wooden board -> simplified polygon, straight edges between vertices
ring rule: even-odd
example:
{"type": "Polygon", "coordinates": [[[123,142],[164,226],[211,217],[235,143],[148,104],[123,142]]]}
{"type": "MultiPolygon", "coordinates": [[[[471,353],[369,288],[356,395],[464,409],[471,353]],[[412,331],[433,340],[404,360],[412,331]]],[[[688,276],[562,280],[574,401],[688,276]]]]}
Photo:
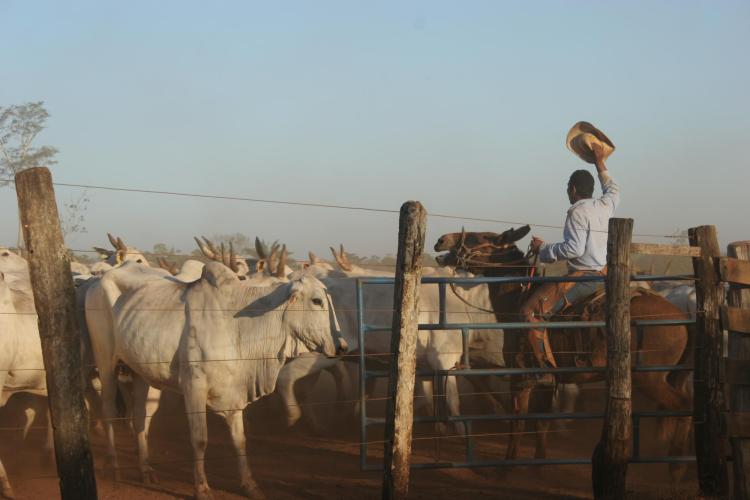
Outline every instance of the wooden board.
{"type": "Polygon", "coordinates": [[[750,385],[750,360],[726,359],[723,365],[722,376],[724,382],[733,385],[750,385]]]}
{"type": "Polygon", "coordinates": [[[724,306],[726,307],[722,307],[722,325],[725,330],[741,333],[746,333],[750,334],[750,309],[745,309],[734,307],[724,306]]]}
{"type": "Polygon", "coordinates": [[[630,252],[633,254],[656,255],[683,256],[694,257],[698,257],[701,255],[701,251],[700,247],[696,247],[685,245],[667,245],[640,243],[632,243],[630,246],[630,252]]]}
{"type": "Polygon", "coordinates": [[[750,285],[750,261],[736,259],[734,258],[726,257],[720,259],[719,270],[720,268],[721,280],[740,285],[750,285]]]}
{"type": "Polygon", "coordinates": [[[724,418],[725,418],[726,434],[728,437],[743,438],[750,438],[750,412],[726,412],[724,418]]]}

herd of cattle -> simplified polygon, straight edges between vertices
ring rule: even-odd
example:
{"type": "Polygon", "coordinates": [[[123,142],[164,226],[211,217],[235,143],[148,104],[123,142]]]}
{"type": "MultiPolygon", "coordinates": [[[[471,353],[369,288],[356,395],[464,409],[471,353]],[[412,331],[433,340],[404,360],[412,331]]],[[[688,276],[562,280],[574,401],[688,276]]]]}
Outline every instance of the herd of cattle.
{"type": "MultiPolygon", "coordinates": [[[[295,394],[310,391],[324,369],[333,375],[340,398],[346,398],[351,386],[350,372],[341,361],[359,361],[352,353],[359,350],[355,279],[367,276],[393,277],[393,273],[362,268],[349,262],[344,251],[333,251],[335,266],[310,254],[310,260],[297,271],[288,267],[286,248],[258,249],[258,258],[245,259],[206,240],[196,240],[208,263],[188,259],[179,269],[159,258],[160,267],[152,267],[142,253],[110,235],[112,250],[97,248],[104,260],[90,267],[71,263],[82,332],[82,376],[99,394],[107,440],[109,465],[117,472],[118,466],[113,423],[118,417],[117,394],[126,402],[138,443],[138,465],[144,481],[154,480],[148,452],[149,416],[156,411],[161,389],[183,394],[193,452],[196,498],[211,498],[203,461],[207,443],[206,408],[225,417],[235,447],[243,493],[252,498],[264,497],[251,474],[246,458],[243,410],[250,402],[276,391],[283,401],[288,425],[294,425],[303,415],[295,394]]],[[[13,393],[24,392],[46,396],[45,374],[27,262],[11,250],[0,247],[0,407],[13,393]]],[[[428,370],[449,370],[460,365],[463,352],[462,338],[453,331],[419,331],[417,353],[419,366],[428,370]]],[[[453,287],[445,299],[448,323],[491,323],[495,321],[486,284],[453,287]]],[[[495,368],[504,366],[502,330],[472,330],[468,334],[471,367],[495,368]]],[[[370,286],[362,298],[366,324],[390,325],[393,306],[393,286],[370,286]]],[[[457,377],[448,377],[435,388],[431,378],[420,379],[421,402],[432,412],[434,388],[444,393],[447,415],[460,415],[457,377]]],[[[439,323],[439,297],[436,285],[421,285],[419,323],[439,323]]],[[[695,313],[695,292],[691,286],[671,284],[660,292],[685,311],[695,313]]],[[[497,377],[467,377],[495,412],[508,411],[507,404],[491,389],[497,377]]],[[[390,333],[368,332],[366,351],[371,361],[388,360],[390,333]]],[[[13,493],[6,471],[0,461],[0,493],[12,499],[13,493]]],[[[425,267],[424,276],[458,276],[458,269],[425,267]]],[[[37,409],[28,408],[26,428],[30,426],[37,409]]],[[[572,411],[575,400],[568,397],[567,410],[572,411]]],[[[309,413],[311,426],[321,427],[309,413]]],[[[465,432],[460,421],[455,432],[465,432]]]]}

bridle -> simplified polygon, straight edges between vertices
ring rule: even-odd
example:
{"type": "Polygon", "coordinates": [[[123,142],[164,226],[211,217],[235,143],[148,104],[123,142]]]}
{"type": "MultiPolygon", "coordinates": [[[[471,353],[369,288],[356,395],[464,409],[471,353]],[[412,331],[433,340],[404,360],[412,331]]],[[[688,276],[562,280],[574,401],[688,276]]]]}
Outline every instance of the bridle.
{"type": "MultiPolygon", "coordinates": [[[[477,256],[487,258],[500,256],[517,252],[519,248],[513,243],[507,243],[497,244],[490,242],[483,243],[472,248],[466,245],[466,232],[462,231],[458,244],[454,248],[453,252],[456,259],[456,267],[463,268],[468,270],[468,266],[472,265],[476,267],[497,268],[526,265],[522,267],[528,267],[528,261],[533,253],[530,246],[526,253],[521,257],[511,261],[494,263],[484,261],[476,260],[477,256]],[[486,252],[487,248],[490,252],[486,252]]],[[[535,269],[539,255],[535,255],[534,261],[531,267],[535,269]]]]}
{"type": "MultiPolygon", "coordinates": [[[[494,263],[476,259],[501,256],[507,254],[518,252],[517,246],[513,243],[496,244],[491,242],[486,242],[471,248],[466,245],[466,231],[462,230],[461,236],[453,251],[456,262],[455,267],[468,270],[469,266],[489,268],[498,268],[515,266],[527,268],[527,276],[531,278],[535,276],[539,256],[537,251],[533,250],[530,243],[526,253],[522,257],[506,262],[494,263]],[[529,260],[533,255],[533,261],[529,266],[529,260]]],[[[485,312],[494,313],[494,311],[485,309],[470,303],[459,294],[454,283],[450,283],[451,290],[461,302],[475,309],[485,312]]],[[[525,299],[531,288],[531,282],[521,284],[521,301],[525,299]]]]}

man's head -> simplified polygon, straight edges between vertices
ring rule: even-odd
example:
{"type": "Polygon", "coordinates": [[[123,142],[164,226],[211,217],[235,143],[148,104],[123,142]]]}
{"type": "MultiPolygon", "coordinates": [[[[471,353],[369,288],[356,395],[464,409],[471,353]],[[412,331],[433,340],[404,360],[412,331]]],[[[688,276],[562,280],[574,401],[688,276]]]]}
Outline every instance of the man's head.
{"type": "Polygon", "coordinates": [[[595,181],[591,173],[586,170],[576,170],[570,177],[568,184],[567,191],[570,203],[572,204],[582,199],[590,198],[593,196],[595,181]]]}

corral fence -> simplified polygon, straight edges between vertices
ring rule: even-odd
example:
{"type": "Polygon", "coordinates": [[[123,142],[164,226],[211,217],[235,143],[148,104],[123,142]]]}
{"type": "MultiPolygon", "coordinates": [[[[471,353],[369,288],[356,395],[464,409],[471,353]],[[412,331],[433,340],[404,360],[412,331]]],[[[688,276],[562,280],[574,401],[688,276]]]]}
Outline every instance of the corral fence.
{"type": "MultiPolygon", "coordinates": [[[[404,498],[408,490],[409,469],[585,464],[592,464],[592,484],[595,498],[624,498],[627,463],[672,463],[697,461],[700,494],[707,498],[729,498],[728,458],[733,462],[735,498],[747,498],[750,437],[750,357],[750,281],[749,242],[730,244],[728,257],[721,257],[715,226],[703,226],[689,229],[690,246],[631,243],[633,219],[610,219],[608,236],[608,272],[606,276],[566,277],[421,277],[421,285],[437,285],[439,294],[439,322],[417,325],[415,293],[405,293],[398,280],[414,279],[415,269],[398,269],[396,278],[362,278],[357,281],[358,328],[360,351],[360,465],[363,470],[384,470],[383,498],[404,498]],[[605,412],[456,415],[419,416],[399,414],[397,402],[413,398],[415,377],[560,374],[604,372],[608,390],[605,412]],[[447,321],[446,286],[498,283],[542,283],[604,281],[607,295],[605,321],[504,322],[488,323],[451,323],[447,321]],[[468,340],[470,330],[527,329],[540,327],[558,329],[605,327],[607,334],[607,367],[521,368],[471,369],[468,340]],[[590,458],[476,460],[472,423],[478,421],[542,420],[603,420],[602,438],[590,458]],[[696,319],[630,320],[630,281],[683,281],[696,283],[696,319]],[[693,408],[673,411],[631,411],[632,372],[672,372],[693,370],[693,408]],[[694,328],[694,364],[672,365],[643,365],[638,354],[631,357],[631,330],[635,332],[639,346],[646,326],[684,325],[694,328]],[[465,460],[409,464],[412,423],[458,422],[465,423],[465,460]],[[642,418],[693,417],[696,456],[642,456],[639,436],[642,418]],[[416,348],[403,348],[405,331],[416,337],[416,331],[452,330],[461,335],[463,348],[462,367],[448,370],[416,370],[416,348]],[[690,256],[693,261],[694,275],[634,275],[630,254],[690,256]],[[368,286],[395,285],[393,326],[368,324],[365,320],[365,296],[368,286]],[[390,372],[367,369],[366,343],[369,332],[393,332],[393,355],[390,372]],[[368,417],[365,384],[368,379],[390,377],[388,404],[386,418],[368,417]],[[368,462],[368,428],[385,424],[385,464],[368,462]],[[724,358],[724,330],[729,330],[728,358],[724,358]],[[731,284],[726,306],[725,283],[731,284]],[[727,437],[731,444],[731,456],[727,457],[727,437]],[[411,317],[412,325],[403,324],[404,317],[411,317]],[[730,394],[728,406],[725,391],[730,394]]],[[[400,239],[398,260],[402,263],[402,250],[414,243],[400,239]]],[[[408,204],[403,205],[401,225],[409,221],[403,215],[414,208],[408,204]]]]}
{"type": "MultiPolygon", "coordinates": [[[[458,278],[421,277],[420,259],[424,244],[427,211],[417,202],[406,202],[400,211],[398,256],[395,278],[360,278],[356,287],[360,344],[361,467],[366,470],[383,469],[383,498],[404,498],[408,492],[412,423],[461,421],[466,424],[465,461],[410,464],[416,468],[469,467],[564,464],[592,464],[596,497],[623,497],[627,463],[644,463],[697,461],[702,496],[720,498],[729,496],[727,437],[731,448],[735,498],[747,498],[750,471],[750,300],[750,242],[730,244],[728,257],[721,257],[715,227],[703,226],[690,230],[690,246],[655,245],[632,243],[632,219],[614,219],[610,221],[607,277],[458,278]],[[608,297],[605,322],[550,322],[533,324],[544,328],[607,327],[608,365],[600,368],[531,368],[471,369],[467,341],[471,329],[530,329],[529,323],[448,323],[446,305],[447,286],[462,284],[605,280],[608,297]],[[438,416],[413,418],[413,394],[416,377],[538,374],[603,372],[607,382],[607,405],[604,413],[438,416]],[[631,329],[639,336],[645,327],[655,325],[689,325],[692,320],[631,320],[628,308],[623,308],[631,279],[649,281],[682,279],[696,282],[697,310],[694,366],[644,366],[630,356],[631,329]],[[604,419],[602,437],[592,459],[476,460],[471,424],[480,420],[511,420],[604,419]],[[694,370],[694,407],[683,411],[631,412],[631,372],[694,370]],[[696,456],[651,457],[640,454],[640,420],[665,416],[694,417],[696,456]],[[416,370],[416,335],[419,330],[457,330],[463,338],[463,367],[441,372],[416,370]],[[694,276],[633,276],[630,253],[692,256],[694,276]],[[369,325],[364,322],[363,297],[368,286],[395,285],[393,325],[369,325]],[[390,372],[369,371],[365,363],[367,333],[384,329],[392,332],[390,372]],[[366,379],[389,377],[386,418],[368,417],[364,389],[366,379]],[[438,286],[440,301],[439,322],[432,324],[418,324],[418,285],[438,286]],[[385,424],[385,456],[383,465],[367,462],[368,426],[385,424]],[[724,341],[724,330],[729,330],[728,345],[724,341]],[[728,299],[724,286],[730,284],[728,299]]],[[[27,248],[53,417],[56,457],[63,498],[95,498],[96,492],[83,396],[77,380],[80,365],[79,336],[69,272],[69,258],[60,233],[51,177],[46,169],[32,169],[16,176],[21,223],[27,248]]],[[[139,190],[146,193],[188,196],[184,194],[139,190]]],[[[339,206],[307,204],[315,207],[348,208],[339,206]]],[[[457,219],[461,217],[433,214],[438,217],[457,219]]]]}

